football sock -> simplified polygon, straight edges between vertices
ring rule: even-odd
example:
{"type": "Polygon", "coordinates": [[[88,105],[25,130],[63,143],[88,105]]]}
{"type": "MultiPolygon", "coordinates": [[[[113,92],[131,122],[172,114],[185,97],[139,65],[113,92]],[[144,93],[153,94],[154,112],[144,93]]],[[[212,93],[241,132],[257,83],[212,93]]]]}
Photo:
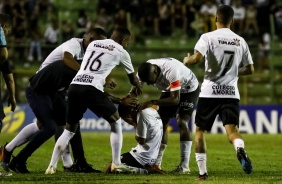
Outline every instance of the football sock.
{"type": "Polygon", "coordinates": [[[52,166],[53,168],[57,168],[57,165],[59,158],[64,150],[65,150],[68,144],[70,139],[74,136],[74,133],[69,131],[65,129],[61,136],[59,138],[56,143],[53,151],[51,160],[49,166],[52,166]]]}
{"type": "Polygon", "coordinates": [[[110,123],[111,129],[110,140],[112,151],[112,160],[115,165],[120,165],[121,163],[120,157],[121,153],[122,144],[123,140],[122,133],[121,118],[119,118],[116,122],[112,123],[110,123]]]}
{"type": "Polygon", "coordinates": [[[191,151],[192,141],[181,141],[180,144],[180,153],[181,161],[180,166],[183,168],[189,168],[189,164],[190,156],[191,151]]]}
{"type": "Polygon", "coordinates": [[[70,152],[70,146],[69,143],[62,153],[61,157],[63,162],[63,166],[68,168],[72,166],[73,164],[73,163],[70,152]]]}
{"type": "Polygon", "coordinates": [[[206,158],[206,153],[198,153],[194,154],[196,155],[196,160],[199,170],[199,174],[202,175],[206,173],[207,173],[206,161],[207,157],[206,158]]]}
{"type": "Polygon", "coordinates": [[[9,152],[13,151],[15,148],[27,142],[29,137],[36,133],[39,130],[36,122],[34,123],[32,123],[24,127],[14,139],[6,145],[5,149],[9,152]]]}
{"type": "Polygon", "coordinates": [[[164,152],[167,146],[166,144],[161,144],[158,155],[156,160],[155,165],[158,165],[161,169],[162,160],[164,152]]]}
{"type": "Polygon", "coordinates": [[[84,153],[84,150],[82,140],[80,128],[80,126],[78,126],[74,136],[73,137],[70,141],[70,143],[71,147],[74,160],[79,164],[85,164],[87,163],[86,160],[84,153]]]}
{"type": "Polygon", "coordinates": [[[235,150],[236,152],[238,147],[244,148],[244,141],[242,139],[238,138],[236,139],[234,139],[233,143],[235,150]]]}

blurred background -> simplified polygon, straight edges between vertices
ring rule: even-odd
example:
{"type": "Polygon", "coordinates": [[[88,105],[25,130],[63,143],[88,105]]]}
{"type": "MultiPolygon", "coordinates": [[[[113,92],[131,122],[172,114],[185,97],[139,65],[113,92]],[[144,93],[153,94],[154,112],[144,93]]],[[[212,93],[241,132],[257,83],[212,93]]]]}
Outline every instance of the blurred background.
{"type": "MultiPolygon", "coordinates": [[[[234,22],[232,29],[246,40],[250,48],[255,65],[256,72],[253,76],[239,78],[239,88],[241,95],[241,105],[277,105],[282,103],[282,57],[282,0],[276,0],[0,0],[0,12],[11,15],[13,22],[13,28],[7,39],[10,60],[12,61],[17,93],[16,97],[18,103],[26,103],[25,92],[29,77],[33,75],[48,54],[61,43],[73,37],[82,37],[91,27],[100,27],[104,29],[110,34],[113,29],[118,26],[126,26],[132,31],[132,41],[128,50],[135,68],[141,63],[153,58],[166,57],[173,57],[182,61],[188,52],[192,53],[195,44],[201,34],[215,29],[214,17],[217,7],[221,4],[232,5],[235,11],[234,22]]],[[[119,85],[116,89],[108,91],[118,96],[123,96],[127,94],[130,88],[129,82],[122,67],[116,67],[110,76],[119,85]]],[[[145,87],[141,101],[148,99],[158,98],[160,93],[152,87],[145,87]]],[[[191,67],[192,71],[196,74],[200,82],[202,82],[204,71],[204,61],[203,63],[191,67]]],[[[8,97],[5,92],[1,94],[4,99],[8,97]]]]}

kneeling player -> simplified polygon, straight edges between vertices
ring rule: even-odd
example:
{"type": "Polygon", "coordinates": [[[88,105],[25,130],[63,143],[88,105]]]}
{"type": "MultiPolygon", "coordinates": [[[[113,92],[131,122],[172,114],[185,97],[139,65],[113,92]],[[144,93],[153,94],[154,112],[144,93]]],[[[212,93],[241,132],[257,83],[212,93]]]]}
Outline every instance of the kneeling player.
{"type": "MultiPolygon", "coordinates": [[[[136,131],[135,138],[138,143],[136,147],[131,149],[131,151],[121,154],[121,162],[132,168],[133,173],[144,174],[148,174],[155,173],[164,174],[165,172],[161,170],[154,168],[153,165],[155,162],[158,155],[159,149],[160,148],[163,131],[163,125],[160,117],[158,113],[154,108],[150,107],[138,112],[137,108],[127,107],[120,105],[118,109],[120,115],[123,120],[135,127],[136,131]]],[[[105,173],[111,173],[111,163],[105,167],[105,173]]]]}

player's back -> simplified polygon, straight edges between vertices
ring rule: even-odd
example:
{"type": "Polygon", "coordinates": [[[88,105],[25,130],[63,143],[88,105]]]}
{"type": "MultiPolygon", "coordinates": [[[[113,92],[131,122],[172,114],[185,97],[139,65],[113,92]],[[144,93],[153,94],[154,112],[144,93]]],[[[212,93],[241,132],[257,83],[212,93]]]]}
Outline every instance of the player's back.
{"type": "Polygon", "coordinates": [[[84,39],[78,38],[73,38],[63,43],[54,49],[46,58],[41,65],[38,71],[37,72],[55,61],[61,61],[63,60],[64,52],[68,52],[72,54],[75,60],[82,60],[84,55],[84,52],[82,44],[83,40],[84,39]]]}
{"type": "Polygon", "coordinates": [[[114,67],[122,63],[127,73],[127,74],[135,72],[131,62],[131,59],[127,51],[123,49],[121,45],[111,39],[107,39],[105,40],[98,40],[91,42],[88,46],[79,71],[78,72],[72,83],[73,84],[87,85],[91,85],[102,91],[103,91],[103,86],[105,82],[105,78],[107,77],[114,67]]]}
{"type": "Polygon", "coordinates": [[[204,40],[208,43],[208,49],[205,56],[205,79],[222,85],[226,84],[226,85],[235,80],[237,81],[238,71],[239,66],[243,59],[245,52],[249,51],[248,47],[244,39],[233,32],[227,28],[221,28],[223,29],[218,29],[212,32],[207,33],[203,35],[204,40]]]}

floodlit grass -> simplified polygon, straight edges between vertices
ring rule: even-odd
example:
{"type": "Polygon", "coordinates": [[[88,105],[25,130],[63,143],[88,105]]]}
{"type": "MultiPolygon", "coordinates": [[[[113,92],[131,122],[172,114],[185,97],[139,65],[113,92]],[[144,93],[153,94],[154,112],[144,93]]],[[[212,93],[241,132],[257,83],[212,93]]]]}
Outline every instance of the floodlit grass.
{"type": "MultiPolygon", "coordinates": [[[[282,135],[269,135],[265,134],[259,135],[244,135],[246,148],[248,154],[253,161],[254,173],[249,175],[245,174],[241,168],[236,156],[235,151],[232,145],[227,142],[226,135],[221,134],[217,135],[210,134],[206,135],[208,151],[208,160],[207,165],[209,173],[209,179],[205,181],[194,181],[198,174],[198,169],[195,161],[194,148],[193,145],[190,163],[191,175],[175,175],[171,174],[161,175],[135,175],[131,174],[127,175],[123,174],[90,174],[66,173],[62,172],[62,165],[60,160],[58,167],[59,171],[53,175],[45,175],[44,172],[48,165],[50,160],[55,140],[51,139],[47,142],[32,155],[28,161],[27,166],[32,174],[19,174],[15,173],[10,177],[4,177],[0,176],[0,183],[79,183],[112,183],[127,184],[171,183],[196,183],[217,184],[226,183],[230,184],[255,183],[282,183],[282,150],[281,146],[282,140],[282,135]]],[[[104,166],[111,160],[111,151],[109,143],[109,133],[83,133],[83,138],[86,157],[89,163],[93,164],[96,169],[103,170],[104,166]]],[[[178,134],[173,133],[169,135],[169,142],[165,154],[163,162],[163,169],[168,171],[172,170],[178,165],[180,157],[179,154],[179,147],[178,134]]],[[[133,133],[124,133],[124,142],[122,152],[126,152],[136,145],[133,133]]],[[[2,144],[12,139],[14,135],[6,134],[0,134],[0,143],[2,144]]],[[[19,148],[14,151],[18,154],[19,148]]]]}

